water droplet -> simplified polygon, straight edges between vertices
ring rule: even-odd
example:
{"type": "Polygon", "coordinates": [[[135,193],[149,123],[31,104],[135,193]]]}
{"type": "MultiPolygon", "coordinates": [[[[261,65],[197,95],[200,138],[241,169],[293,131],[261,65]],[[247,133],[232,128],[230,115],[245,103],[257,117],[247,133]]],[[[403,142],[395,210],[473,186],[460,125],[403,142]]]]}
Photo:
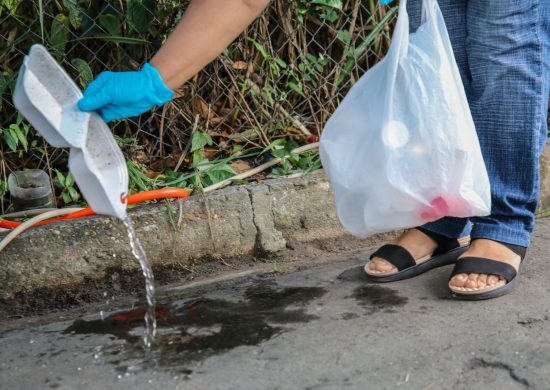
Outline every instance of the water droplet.
{"type": "Polygon", "coordinates": [[[83,369],[80,367],[78,367],[77,370],[80,371],[83,369]]]}
{"type": "Polygon", "coordinates": [[[100,311],[100,316],[101,320],[104,320],[104,312],[102,311],[100,311]]]}
{"type": "Polygon", "coordinates": [[[28,343],[32,344],[36,341],[32,340],[29,340],[31,341],[28,343]]]}

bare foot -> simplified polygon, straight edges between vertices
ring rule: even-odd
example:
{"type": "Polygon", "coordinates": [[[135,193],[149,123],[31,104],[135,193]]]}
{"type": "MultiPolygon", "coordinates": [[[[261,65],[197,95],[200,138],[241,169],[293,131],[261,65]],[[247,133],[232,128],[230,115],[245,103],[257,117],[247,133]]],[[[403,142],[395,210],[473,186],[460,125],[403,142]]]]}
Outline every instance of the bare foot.
{"type": "MultiPolygon", "coordinates": [[[[437,246],[436,242],[426,235],[418,230],[414,229],[411,229],[406,231],[399,237],[390,243],[401,246],[410,253],[418,264],[429,259],[431,255],[435,250],[437,246]]],[[[394,265],[380,257],[375,257],[365,264],[365,272],[372,275],[381,276],[389,275],[398,271],[398,270],[394,265]]]]}
{"type": "MultiPolygon", "coordinates": [[[[495,241],[484,239],[477,239],[471,242],[470,248],[460,257],[480,257],[498,261],[512,265],[517,271],[521,262],[521,257],[503,245],[495,241]]],[[[502,286],[506,284],[506,280],[500,276],[472,273],[470,274],[457,274],[450,280],[449,285],[452,290],[459,291],[470,291],[490,289],[494,289],[502,286]]]]}

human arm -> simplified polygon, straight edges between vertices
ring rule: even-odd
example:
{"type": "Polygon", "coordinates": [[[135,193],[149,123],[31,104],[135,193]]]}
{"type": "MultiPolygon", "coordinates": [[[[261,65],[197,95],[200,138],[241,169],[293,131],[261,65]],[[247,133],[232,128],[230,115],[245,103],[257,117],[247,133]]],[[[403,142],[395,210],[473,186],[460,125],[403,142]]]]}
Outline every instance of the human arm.
{"type": "Polygon", "coordinates": [[[171,100],[175,89],[192,77],[221,53],[268,5],[269,0],[193,0],[188,7],[182,20],[161,48],[142,70],[133,72],[103,72],[88,87],[84,93],[84,97],[79,103],[79,108],[84,111],[97,111],[107,121],[138,115],[171,100]]]}
{"type": "Polygon", "coordinates": [[[182,21],[150,62],[159,72],[168,88],[175,89],[192,77],[205,66],[217,57],[265,8],[270,0],[196,0],[191,2],[182,21]]]}

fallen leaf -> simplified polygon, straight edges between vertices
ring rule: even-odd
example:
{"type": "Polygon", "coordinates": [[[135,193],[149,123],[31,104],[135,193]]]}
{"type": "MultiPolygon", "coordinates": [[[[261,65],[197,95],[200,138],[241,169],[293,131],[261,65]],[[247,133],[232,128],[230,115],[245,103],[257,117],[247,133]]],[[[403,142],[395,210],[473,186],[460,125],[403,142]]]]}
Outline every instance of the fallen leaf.
{"type": "Polygon", "coordinates": [[[244,61],[237,61],[233,63],[232,67],[236,70],[243,70],[248,68],[248,63],[247,63],[244,61]]]}
{"type": "Polygon", "coordinates": [[[139,163],[143,163],[148,161],[148,157],[146,153],[142,150],[137,150],[132,154],[131,158],[134,162],[139,163]]]}
{"type": "Polygon", "coordinates": [[[251,169],[251,166],[246,161],[242,160],[234,160],[230,165],[233,170],[239,174],[247,171],[251,169]]]}
{"type": "Polygon", "coordinates": [[[148,178],[153,179],[157,178],[158,176],[162,174],[161,172],[151,171],[153,170],[148,170],[145,174],[148,178]]]}

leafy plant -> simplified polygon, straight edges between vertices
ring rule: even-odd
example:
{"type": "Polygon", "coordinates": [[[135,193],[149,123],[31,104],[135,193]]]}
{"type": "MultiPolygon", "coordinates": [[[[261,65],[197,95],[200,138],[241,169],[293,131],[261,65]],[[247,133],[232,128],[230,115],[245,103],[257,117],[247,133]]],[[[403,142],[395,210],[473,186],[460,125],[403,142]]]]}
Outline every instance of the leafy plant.
{"type": "Polygon", "coordinates": [[[282,166],[274,168],[268,177],[273,178],[297,173],[301,173],[305,174],[317,169],[321,168],[321,161],[318,153],[308,152],[298,155],[292,151],[299,146],[295,141],[281,140],[276,140],[269,147],[273,156],[278,157],[283,160],[282,166]]]}
{"type": "Polygon", "coordinates": [[[80,198],[80,195],[76,189],[73,177],[70,172],[65,175],[60,171],[56,169],[56,177],[54,182],[55,186],[61,190],[60,196],[64,203],[65,204],[77,203],[80,198]]]}
{"type": "Polygon", "coordinates": [[[16,13],[18,7],[21,2],[21,0],[0,0],[0,16],[1,16],[4,10],[13,15],[16,13]]]}
{"type": "Polygon", "coordinates": [[[28,136],[29,134],[30,126],[23,121],[23,117],[20,115],[18,115],[15,123],[10,124],[7,128],[1,129],[3,139],[11,151],[16,152],[20,146],[25,151],[27,151],[29,144],[28,136]]]}
{"type": "Polygon", "coordinates": [[[219,182],[236,175],[233,169],[225,162],[212,162],[205,158],[203,150],[205,146],[213,146],[213,141],[211,136],[204,132],[197,131],[192,135],[191,151],[193,154],[193,166],[195,170],[195,175],[190,180],[190,184],[195,190],[199,190],[205,187],[219,182]]]}
{"type": "Polygon", "coordinates": [[[314,14],[318,15],[323,19],[329,22],[335,22],[338,18],[338,12],[342,10],[343,6],[343,0],[298,0],[297,17],[298,15],[299,20],[303,23],[307,14],[314,14]]]}

